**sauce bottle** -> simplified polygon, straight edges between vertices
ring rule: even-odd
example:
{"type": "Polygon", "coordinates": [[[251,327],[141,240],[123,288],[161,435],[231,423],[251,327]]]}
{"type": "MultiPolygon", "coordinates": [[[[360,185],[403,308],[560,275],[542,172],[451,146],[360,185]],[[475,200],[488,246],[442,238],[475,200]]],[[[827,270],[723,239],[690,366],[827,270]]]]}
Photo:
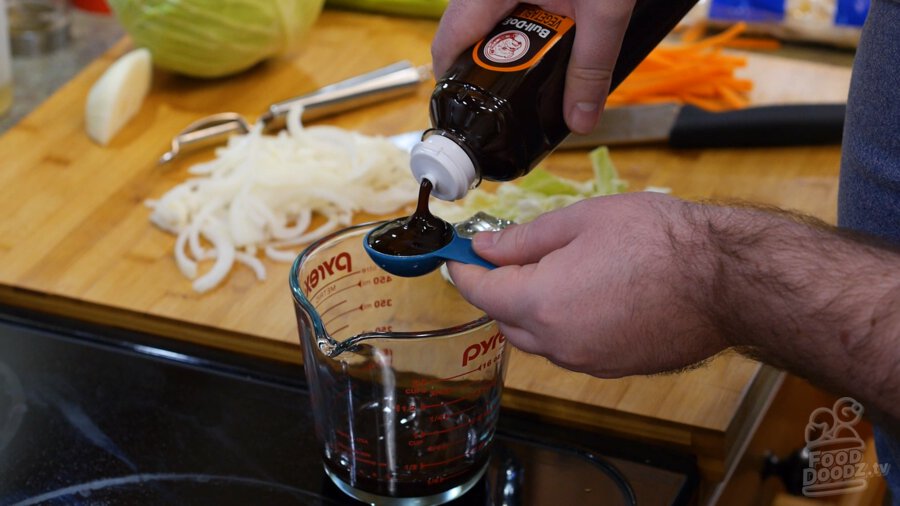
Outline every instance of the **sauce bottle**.
{"type": "MultiPolygon", "coordinates": [[[[460,199],[482,179],[508,181],[525,175],[545,157],[570,133],[565,123],[562,106],[566,70],[575,35],[575,25],[572,19],[551,13],[532,5],[520,4],[482,40],[459,56],[437,83],[430,102],[431,127],[411,152],[411,167],[414,177],[420,182],[426,178],[434,184],[432,195],[444,200],[460,199]]],[[[638,0],[633,11],[612,76],[611,91],[637,66],[691,8],[697,0],[638,0]]]]}

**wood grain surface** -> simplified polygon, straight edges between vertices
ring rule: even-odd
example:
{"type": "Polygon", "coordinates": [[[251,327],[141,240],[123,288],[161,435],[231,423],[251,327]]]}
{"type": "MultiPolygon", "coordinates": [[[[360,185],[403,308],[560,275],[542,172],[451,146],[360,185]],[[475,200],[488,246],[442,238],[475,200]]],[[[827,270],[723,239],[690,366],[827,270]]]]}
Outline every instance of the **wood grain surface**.
{"type": "MultiPolygon", "coordinates": [[[[158,197],[185,178],[188,165],[212,156],[209,150],[195,152],[164,168],[154,164],[174,134],[189,123],[208,114],[229,110],[255,118],[271,103],[405,58],[419,65],[430,61],[429,48],[435,22],[325,11],[301,53],[258,66],[238,76],[214,81],[193,80],[156,71],[151,93],[136,118],[105,149],[93,144],[84,133],[83,110],[87,91],[108,65],[131,46],[127,39],[90,66],[0,140],[0,302],[13,304],[294,362],[301,360],[287,280],[289,266],[265,260],[269,279],[259,283],[248,268],[236,267],[221,287],[205,295],[196,294],[177,269],[172,254],[174,238],[149,224],[145,199],[158,197]]],[[[539,416],[662,442],[695,452],[707,479],[721,479],[780,378],[777,372],[729,352],[696,370],[676,375],[603,380],[564,371],[537,357],[513,353],[503,402],[507,409],[526,410],[539,416]]],[[[669,187],[675,195],[690,199],[747,200],[799,210],[834,221],[839,153],[838,147],[673,152],[664,148],[626,148],[613,150],[613,159],[633,191],[650,185],[669,187]]],[[[416,94],[322,121],[371,134],[391,134],[427,127],[427,100],[431,86],[425,83],[416,94]]],[[[759,84],[773,79],[781,84],[759,86],[770,92],[789,83],[791,94],[810,102],[823,89],[822,101],[833,101],[837,87],[846,90],[849,70],[814,67],[814,77],[805,83],[799,74],[751,75],[759,84]]],[[[585,151],[554,154],[545,164],[552,171],[578,180],[591,174],[585,151]]]]}

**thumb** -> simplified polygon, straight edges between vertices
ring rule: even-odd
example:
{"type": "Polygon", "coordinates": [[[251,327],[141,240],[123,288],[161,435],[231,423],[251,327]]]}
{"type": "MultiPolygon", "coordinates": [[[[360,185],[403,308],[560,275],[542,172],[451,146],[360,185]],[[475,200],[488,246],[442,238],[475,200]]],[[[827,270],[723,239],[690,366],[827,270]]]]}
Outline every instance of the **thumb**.
{"type": "Polygon", "coordinates": [[[473,247],[478,255],[497,265],[525,265],[535,263],[551,252],[564,247],[576,237],[578,229],[566,216],[565,209],[542,215],[530,223],[511,226],[498,232],[479,233],[473,239],[473,247]]]}
{"type": "Polygon", "coordinates": [[[528,313],[528,305],[523,302],[529,288],[536,284],[532,282],[533,266],[503,266],[493,270],[486,270],[482,267],[454,262],[448,262],[449,273],[460,294],[471,304],[482,310],[492,318],[499,321],[521,321],[524,313],[528,313]]]}

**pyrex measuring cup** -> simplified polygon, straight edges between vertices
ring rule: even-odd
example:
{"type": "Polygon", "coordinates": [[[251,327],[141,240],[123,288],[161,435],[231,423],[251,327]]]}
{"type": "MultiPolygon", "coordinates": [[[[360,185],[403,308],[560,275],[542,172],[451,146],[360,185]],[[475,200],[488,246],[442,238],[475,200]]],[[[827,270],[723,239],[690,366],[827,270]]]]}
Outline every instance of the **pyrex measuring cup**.
{"type": "Polygon", "coordinates": [[[313,244],[295,260],[290,277],[306,371],[326,473],[340,489],[367,503],[409,505],[440,504],[459,496],[477,482],[486,467],[498,413],[507,355],[505,340],[494,321],[466,302],[438,271],[415,278],[398,278],[379,269],[364,251],[363,237],[379,223],[346,228],[313,244]]]}

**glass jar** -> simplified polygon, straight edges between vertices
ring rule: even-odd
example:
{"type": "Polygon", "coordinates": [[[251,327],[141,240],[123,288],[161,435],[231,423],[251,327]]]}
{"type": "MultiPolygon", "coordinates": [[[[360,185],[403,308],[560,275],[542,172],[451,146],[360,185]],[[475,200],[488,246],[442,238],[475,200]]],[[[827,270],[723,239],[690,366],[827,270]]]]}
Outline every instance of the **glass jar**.
{"type": "Polygon", "coordinates": [[[7,12],[12,53],[18,56],[32,56],[51,52],[66,46],[70,39],[70,20],[68,0],[5,0],[7,7],[7,12]]]}

